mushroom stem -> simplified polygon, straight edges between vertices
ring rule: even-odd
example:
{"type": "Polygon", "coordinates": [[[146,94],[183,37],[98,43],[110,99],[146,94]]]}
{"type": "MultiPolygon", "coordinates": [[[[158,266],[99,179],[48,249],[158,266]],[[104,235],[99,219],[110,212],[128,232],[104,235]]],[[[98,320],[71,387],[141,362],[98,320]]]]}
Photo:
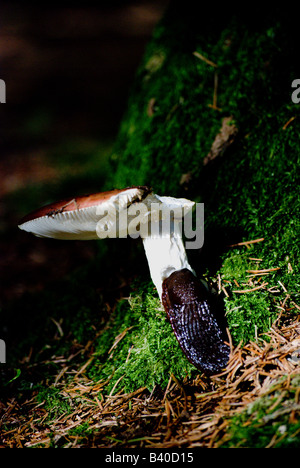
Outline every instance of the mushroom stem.
{"type": "Polygon", "coordinates": [[[151,278],[157,290],[160,300],[162,297],[162,282],[174,272],[185,268],[193,272],[193,270],[189,263],[182,238],[179,234],[173,232],[169,235],[165,235],[149,237],[143,239],[143,244],[149,267],[151,278]]]}
{"type": "Polygon", "coordinates": [[[195,203],[185,199],[179,199],[171,197],[160,196],[152,193],[145,198],[142,203],[146,208],[143,226],[141,230],[141,235],[145,252],[149,267],[151,278],[158,292],[159,298],[162,299],[162,282],[175,271],[187,269],[194,273],[189,263],[182,238],[182,226],[184,217],[192,208],[195,203]]]}

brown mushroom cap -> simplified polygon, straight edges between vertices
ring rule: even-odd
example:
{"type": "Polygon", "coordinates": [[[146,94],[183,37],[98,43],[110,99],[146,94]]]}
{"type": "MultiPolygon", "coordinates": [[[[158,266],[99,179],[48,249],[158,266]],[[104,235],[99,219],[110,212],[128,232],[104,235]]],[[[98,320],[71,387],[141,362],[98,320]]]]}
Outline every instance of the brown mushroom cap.
{"type": "Polygon", "coordinates": [[[62,200],[58,202],[52,203],[36,210],[27,215],[20,221],[19,228],[40,237],[47,237],[59,239],[74,239],[83,240],[98,239],[96,228],[101,218],[101,214],[99,214],[99,208],[101,205],[102,213],[106,210],[109,212],[113,205],[118,207],[118,209],[124,208],[137,201],[143,200],[152,190],[145,186],[134,186],[123,189],[116,189],[109,191],[96,193],[84,196],[62,200]]]}

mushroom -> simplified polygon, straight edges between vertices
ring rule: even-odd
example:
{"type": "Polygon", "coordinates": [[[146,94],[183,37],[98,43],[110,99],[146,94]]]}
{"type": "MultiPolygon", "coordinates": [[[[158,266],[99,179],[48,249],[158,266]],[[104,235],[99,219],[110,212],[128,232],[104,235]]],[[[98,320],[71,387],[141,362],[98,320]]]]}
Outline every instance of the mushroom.
{"type": "Polygon", "coordinates": [[[181,228],[183,216],[191,210],[195,203],[188,200],[156,195],[148,186],[135,186],[65,200],[45,206],[24,217],[18,227],[39,237],[44,237],[68,240],[88,240],[109,237],[141,237],[149,265],[150,275],[169,319],[173,330],[181,348],[189,360],[195,367],[208,374],[218,373],[225,367],[229,358],[229,347],[224,341],[221,329],[210,304],[208,293],[190,265],[183,243],[181,228]]]}

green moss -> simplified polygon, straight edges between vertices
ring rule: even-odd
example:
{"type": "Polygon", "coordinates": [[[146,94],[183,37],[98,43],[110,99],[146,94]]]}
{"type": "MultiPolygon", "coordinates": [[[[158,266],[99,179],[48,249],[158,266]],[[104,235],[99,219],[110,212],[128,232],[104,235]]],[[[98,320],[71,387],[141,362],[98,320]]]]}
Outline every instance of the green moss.
{"type": "Polygon", "coordinates": [[[55,420],[60,416],[64,414],[68,414],[71,413],[72,408],[69,401],[67,397],[62,395],[59,389],[53,387],[45,388],[41,387],[37,395],[37,400],[43,407],[47,412],[47,417],[48,421],[55,420]]]}
{"type": "Polygon", "coordinates": [[[187,360],[181,351],[157,296],[153,291],[153,285],[142,284],[127,300],[123,300],[118,304],[113,317],[96,344],[95,364],[89,368],[88,373],[91,378],[98,379],[108,379],[109,382],[105,389],[105,394],[120,388],[129,391],[146,386],[151,392],[156,384],[166,387],[172,373],[179,378],[183,378],[191,373],[194,368],[187,360]]]}
{"type": "Polygon", "coordinates": [[[291,102],[291,82],[297,74],[293,57],[295,50],[295,32],[286,16],[276,9],[265,17],[254,18],[251,13],[222,11],[222,21],[208,12],[201,24],[185,12],[172,8],[156,29],[137,74],[126,113],[114,149],[111,162],[114,172],[109,184],[115,186],[149,184],[159,193],[166,195],[185,196],[205,203],[205,244],[200,256],[189,252],[195,270],[200,274],[205,271],[211,279],[219,275],[228,282],[226,304],[228,321],[235,343],[252,339],[267,330],[277,314],[276,305],[283,299],[284,289],[278,286],[280,281],[294,300],[298,299],[299,271],[300,196],[299,191],[299,107],[291,102]],[[276,274],[268,276],[268,289],[279,287],[281,294],[263,290],[244,295],[232,293],[237,288],[234,281],[247,282],[246,270],[251,268],[251,262],[247,259],[250,255],[263,259],[260,268],[282,268],[276,274]],[[203,167],[202,161],[208,153],[225,116],[231,116],[239,134],[230,150],[208,167],[203,167]],[[263,242],[252,246],[251,251],[244,247],[233,249],[227,245],[263,237],[263,242]],[[212,108],[214,88],[214,77],[218,76],[217,102],[218,110],[212,108]],[[182,174],[192,173],[192,182],[186,187],[180,184],[182,174]],[[218,65],[213,67],[193,54],[195,50],[218,65]],[[291,117],[296,117],[286,126],[291,117]]]}
{"type": "Polygon", "coordinates": [[[237,254],[233,254],[232,256],[225,258],[224,262],[222,266],[222,270],[223,278],[228,281],[232,280],[234,278],[238,280],[241,279],[245,279],[246,275],[247,269],[249,269],[249,261],[246,255],[239,252],[237,254]]]}
{"type": "Polygon", "coordinates": [[[84,423],[79,425],[69,431],[68,434],[71,436],[80,436],[81,438],[88,437],[93,433],[92,429],[90,429],[88,421],[84,423]]]}
{"type": "MultiPolygon", "coordinates": [[[[157,28],[140,67],[132,91],[127,113],[122,123],[114,153],[114,166],[116,170],[113,180],[119,186],[130,185],[134,179],[138,184],[151,183],[158,190],[176,193],[180,191],[179,181],[182,174],[192,169],[202,167],[200,163],[209,150],[212,142],[219,128],[222,116],[231,115],[246,132],[259,126],[266,128],[269,121],[275,118],[284,96],[290,111],[294,111],[289,95],[290,81],[283,82],[284,70],[280,68],[281,49],[290,51],[289,38],[283,37],[280,24],[271,22],[272,34],[266,34],[264,29],[250,27],[245,18],[233,18],[226,15],[220,25],[213,14],[213,19],[206,17],[206,27],[180,13],[167,16],[157,28]],[[209,107],[212,103],[215,73],[219,76],[218,101],[219,112],[209,107]],[[213,68],[193,55],[195,50],[217,64],[218,68],[213,68]],[[159,66],[149,70],[149,63],[163,56],[159,66]],[[154,98],[153,114],[149,113],[149,104],[154,98]],[[281,96],[278,87],[282,84],[286,84],[281,96]],[[210,24],[210,20],[215,24],[213,28],[210,24]],[[276,76],[276,83],[272,81],[276,76]]],[[[260,138],[256,133],[256,148],[262,149],[260,138]]]]}
{"type": "Polygon", "coordinates": [[[248,406],[246,410],[232,418],[226,436],[226,442],[222,443],[221,447],[226,448],[266,448],[269,444],[274,448],[298,448],[300,440],[300,421],[292,417],[293,411],[299,411],[299,405],[296,400],[296,396],[299,388],[299,376],[295,376],[291,381],[287,389],[283,389],[286,383],[286,378],[279,379],[267,395],[260,397],[248,406]]]}
{"type": "Polygon", "coordinates": [[[269,259],[265,252],[262,258],[256,261],[257,255],[261,256],[261,248],[251,246],[252,248],[240,251],[236,249],[231,252],[226,253],[222,266],[219,273],[223,283],[229,292],[229,296],[224,298],[225,303],[226,315],[234,343],[239,343],[241,340],[244,344],[250,339],[257,339],[263,336],[266,339],[265,333],[270,327],[278,315],[278,309],[280,302],[286,297],[286,293],[280,284],[283,277],[285,278],[285,284],[289,287],[289,291],[295,299],[298,293],[294,288],[297,283],[297,276],[293,275],[292,272],[288,273],[289,256],[283,261],[269,259]],[[268,270],[270,267],[270,271],[266,274],[261,276],[256,276],[252,272],[268,270]],[[260,282],[249,284],[250,279],[262,280],[260,282]],[[286,278],[292,280],[287,282],[286,278]]]}
{"type": "Polygon", "coordinates": [[[268,298],[259,291],[249,294],[245,294],[240,297],[233,297],[235,298],[225,300],[227,319],[230,325],[230,329],[231,335],[235,343],[241,341],[245,344],[249,339],[249,337],[256,338],[261,335],[263,331],[267,331],[270,327],[278,314],[273,308],[270,311],[270,302],[268,298]]]}

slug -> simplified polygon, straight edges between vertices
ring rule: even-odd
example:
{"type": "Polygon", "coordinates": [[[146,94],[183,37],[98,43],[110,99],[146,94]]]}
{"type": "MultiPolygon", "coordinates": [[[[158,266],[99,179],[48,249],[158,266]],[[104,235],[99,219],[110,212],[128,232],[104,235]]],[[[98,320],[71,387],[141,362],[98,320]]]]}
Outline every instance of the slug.
{"type": "Polygon", "coordinates": [[[223,338],[223,333],[213,313],[209,300],[209,296],[205,287],[197,277],[188,269],[183,269],[174,272],[167,278],[163,281],[162,290],[162,302],[176,337],[182,350],[190,362],[197,368],[207,375],[211,375],[219,373],[225,368],[229,360],[230,348],[225,342],[223,338]]]}

